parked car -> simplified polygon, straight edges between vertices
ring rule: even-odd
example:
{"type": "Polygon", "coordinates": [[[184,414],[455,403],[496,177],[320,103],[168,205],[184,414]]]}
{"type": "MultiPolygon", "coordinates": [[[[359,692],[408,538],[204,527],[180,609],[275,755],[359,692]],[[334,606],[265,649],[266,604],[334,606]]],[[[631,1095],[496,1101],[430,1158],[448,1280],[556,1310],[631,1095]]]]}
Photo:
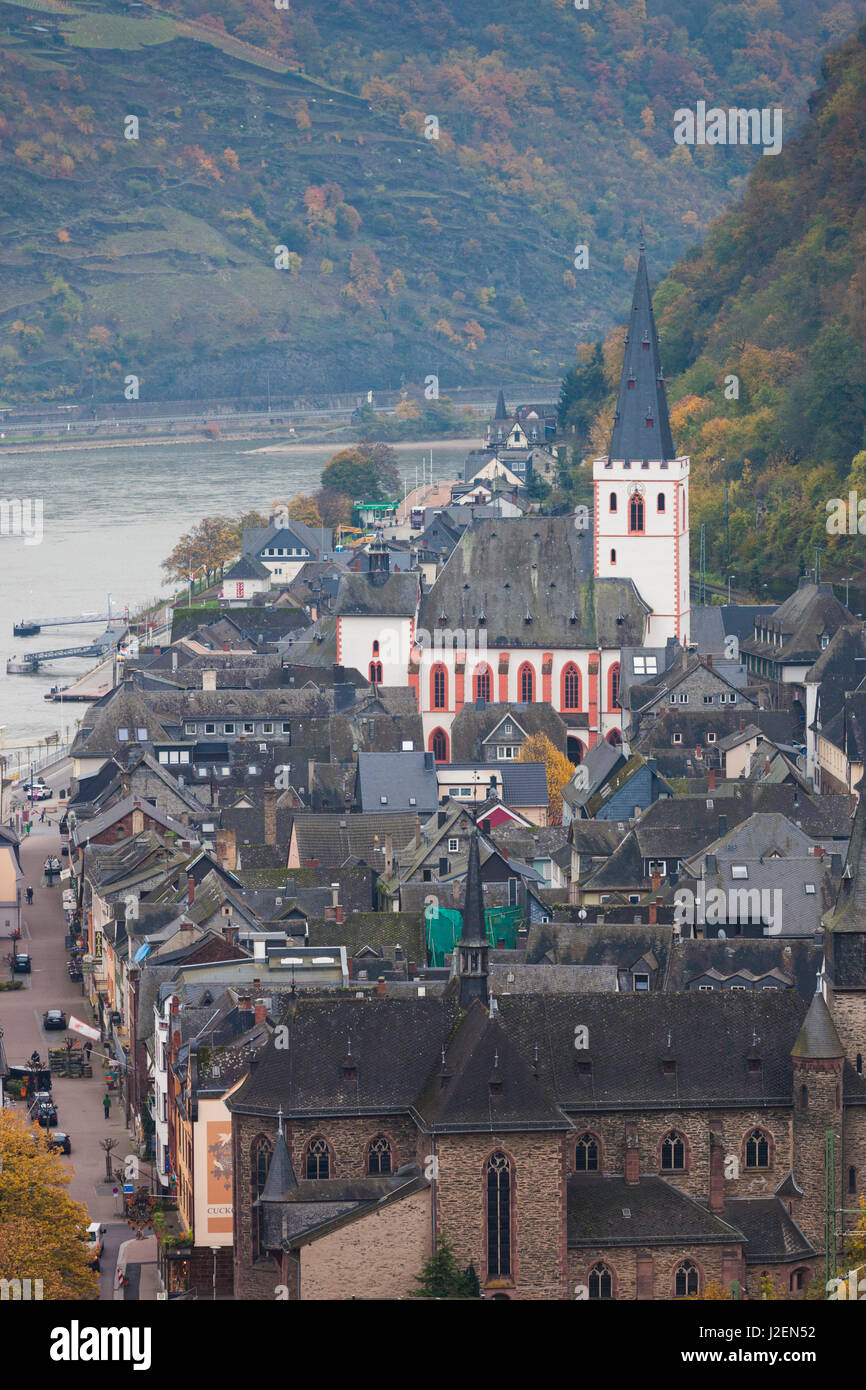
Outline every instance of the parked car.
{"type": "Polygon", "coordinates": [[[52,798],[53,793],[49,787],[43,784],[35,784],[28,790],[27,795],[32,802],[44,801],[52,798]]]}
{"type": "Polygon", "coordinates": [[[16,952],[13,957],[13,973],[31,973],[31,959],[28,952],[16,952]]]}
{"type": "Polygon", "coordinates": [[[88,1226],[84,1237],[88,1245],[89,1261],[90,1266],[98,1271],[100,1267],[99,1261],[103,1251],[105,1227],[98,1222],[92,1222],[88,1226]]]}
{"type": "Polygon", "coordinates": [[[22,785],[25,793],[30,793],[35,790],[45,788],[46,784],[41,776],[36,776],[31,780],[25,781],[22,785]]]}
{"type": "Polygon", "coordinates": [[[43,1027],[46,1031],[53,1029],[60,1029],[65,1030],[67,1026],[67,1017],[64,1011],[57,1009],[49,1009],[43,1013],[43,1027]]]}
{"type": "Polygon", "coordinates": [[[46,1136],[49,1149],[58,1149],[65,1155],[71,1154],[71,1143],[69,1134],[63,1131],[55,1130],[53,1134],[46,1136]]]}
{"type": "Polygon", "coordinates": [[[51,1099],[50,1094],[46,1092],[36,1092],[29,1113],[30,1120],[45,1128],[57,1126],[58,1117],[56,1107],[51,1099]]]}

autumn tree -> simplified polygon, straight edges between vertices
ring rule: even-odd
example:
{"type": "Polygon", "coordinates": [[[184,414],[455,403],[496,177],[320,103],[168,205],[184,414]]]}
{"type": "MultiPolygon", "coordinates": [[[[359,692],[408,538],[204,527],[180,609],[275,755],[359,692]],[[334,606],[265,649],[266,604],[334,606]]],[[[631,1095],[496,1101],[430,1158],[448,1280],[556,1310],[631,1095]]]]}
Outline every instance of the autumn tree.
{"type": "Polygon", "coordinates": [[[88,1223],[87,1207],[70,1199],[66,1191],[71,1179],[58,1151],[49,1150],[46,1133],[10,1108],[0,1110],[0,1278],[10,1280],[41,1279],[44,1300],[91,1300],[99,1297],[98,1275],[88,1267],[88,1254],[84,1237],[88,1223]]]}
{"type": "Polygon", "coordinates": [[[338,451],[326,465],[320,478],[323,489],[332,489],[355,500],[384,501],[395,494],[399,486],[395,451],[387,443],[361,443],[338,451]]]}
{"type": "Polygon", "coordinates": [[[314,496],[297,494],[287,503],[287,514],[290,520],[297,520],[316,528],[321,527],[322,519],[314,496]]]}
{"type": "Polygon", "coordinates": [[[549,825],[559,825],[562,821],[562,791],[575,771],[574,765],[554,745],[546,734],[539,732],[528,736],[523,743],[518,761],[523,762],[541,762],[545,764],[548,791],[549,811],[549,825]]]}
{"type": "Polygon", "coordinates": [[[340,525],[348,525],[352,523],[353,511],[352,498],[332,488],[322,487],[313,494],[313,500],[320,516],[322,525],[334,529],[340,525]]]}

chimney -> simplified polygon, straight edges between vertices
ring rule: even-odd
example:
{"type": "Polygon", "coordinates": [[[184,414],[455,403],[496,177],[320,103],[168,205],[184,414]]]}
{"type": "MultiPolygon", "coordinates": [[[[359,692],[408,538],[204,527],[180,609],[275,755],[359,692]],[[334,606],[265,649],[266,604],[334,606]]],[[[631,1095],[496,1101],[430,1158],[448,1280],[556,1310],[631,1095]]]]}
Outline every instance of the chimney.
{"type": "Polygon", "coordinates": [[[253,1012],[253,1006],[252,999],[248,996],[239,996],[237,1000],[237,1007],[239,1011],[246,1012],[253,1012]]]}
{"type": "Polygon", "coordinates": [[[813,846],[813,853],[814,857],[819,859],[823,857],[824,851],[823,847],[819,846],[813,846]]]}
{"type": "Polygon", "coordinates": [[[385,996],[387,992],[386,982],[384,977],[379,977],[377,984],[377,996],[385,996]]]}
{"type": "Polygon", "coordinates": [[[202,671],[202,691],[216,691],[216,681],[217,673],[215,669],[206,669],[202,671]]]}
{"type": "Polygon", "coordinates": [[[715,790],[716,784],[716,769],[709,769],[708,774],[708,790],[711,791],[715,790]]]}
{"type": "Polygon", "coordinates": [[[215,843],[216,855],[222,867],[229,872],[234,872],[237,867],[237,844],[236,831],[232,828],[216,830],[215,843]]]}
{"type": "Polygon", "coordinates": [[[438,828],[442,828],[446,822],[448,813],[444,811],[439,811],[437,814],[437,824],[438,828]]]}
{"type": "Polygon", "coordinates": [[[639,1181],[639,1156],[637,1124],[633,1122],[627,1122],[626,1127],[625,1184],[631,1186],[637,1185],[639,1181]]]}
{"type": "Polygon", "coordinates": [[[385,846],[384,867],[385,875],[388,879],[392,876],[394,863],[393,854],[393,834],[389,832],[385,837],[385,846]]]}
{"type": "Polygon", "coordinates": [[[769,775],[771,765],[771,761],[769,757],[765,757],[765,768],[764,766],[765,775],[769,775]]]}
{"type": "Polygon", "coordinates": [[[745,720],[743,715],[740,715],[739,720],[739,731],[744,730],[745,726],[745,720]]]}
{"type": "Polygon", "coordinates": [[[277,828],[276,805],[277,795],[275,787],[266,787],[264,793],[264,825],[265,845],[274,847],[277,843],[277,828]]]}
{"type": "Polygon", "coordinates": [[[661,876],[658,868],[654,867],[652,871],[651,880],[651,884],[653,892],[658,892],[661,886],[661,876]]]}
{"type": "Polygon", "coordinates": [[[223,644],[223,648],[222,648],[224,652],[230,652],[231,646],[229,641],[224,641],[223,644]]]}
{"type": "Polygon", "coordinates": [[[188,905],[193,906],[195,899],[195,878],[189,873],[187,883],[187,895],[188,905]]]}
{"type": "Polygon", "coordinates": [[[713,654],[708,654],[706,658],[706,664],[709,669],[713,669],[713,654]]]}
{"type": "Polygon", "coordinates": [[[132,815],[132,834],[137,835],[142,833],[144,829],[144,814],[142,809],[136,805],[132,815]]]}
{"type": "Polygon", "coordinates": [[[259,998],[255,1001],[254,1012],[254,1021],[256,1025],[264,1022],[267,1016],[267,1005],[264,999],[259,998]]]}
{"type": "Polygon", "coordinates": [[[657,924],[658,916],[658,912],[656,904],[654,902],[649,904],[649,914],[648,919],[650,924],[655,925],[657,924]]]}

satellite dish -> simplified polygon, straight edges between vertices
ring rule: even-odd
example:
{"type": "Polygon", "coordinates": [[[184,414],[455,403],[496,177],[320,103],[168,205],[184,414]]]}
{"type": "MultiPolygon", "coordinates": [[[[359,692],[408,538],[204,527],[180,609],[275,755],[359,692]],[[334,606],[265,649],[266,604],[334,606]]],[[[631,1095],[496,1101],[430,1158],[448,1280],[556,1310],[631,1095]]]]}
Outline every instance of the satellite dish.
{"type": "Polygon", "coordinates": [[[726,934],[724,929],[720,928],[718,932],[718,938],[721,940],[726,940],[726,934]]]}

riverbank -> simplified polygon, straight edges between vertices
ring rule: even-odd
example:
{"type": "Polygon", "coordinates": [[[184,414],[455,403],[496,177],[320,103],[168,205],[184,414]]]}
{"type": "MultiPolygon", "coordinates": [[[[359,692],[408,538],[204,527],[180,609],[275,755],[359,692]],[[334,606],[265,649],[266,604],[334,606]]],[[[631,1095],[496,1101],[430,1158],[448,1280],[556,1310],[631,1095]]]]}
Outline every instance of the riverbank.
{"type": "MultiPolygon", "coordinates": [[[[9,443],[0,440],[0,458],[22,455],[128,448],[202,445],[237,444],[260,439],[273,439],[273,431],[259,431],[248,428],[236,432],[222,431],[211,439],[200,431],[189,434],[161,434],[125,435],[120,438],[81,438],[65,440],[9,443]]],[[[357,428],[346,427],[329,433],[325,441],[322,437],[326,432],[320,429],[308,433],[298,430],[295,437],[242,452],[250,454],[288,453],[293,451],[316,452],[334,452],[359,441],[357,428]]],[[[389,440],[394,447],[428,450],[439,447],[458,448],[478,447],[477,435],[467,438],[440,437],[430,440],[389,440]]]]}

